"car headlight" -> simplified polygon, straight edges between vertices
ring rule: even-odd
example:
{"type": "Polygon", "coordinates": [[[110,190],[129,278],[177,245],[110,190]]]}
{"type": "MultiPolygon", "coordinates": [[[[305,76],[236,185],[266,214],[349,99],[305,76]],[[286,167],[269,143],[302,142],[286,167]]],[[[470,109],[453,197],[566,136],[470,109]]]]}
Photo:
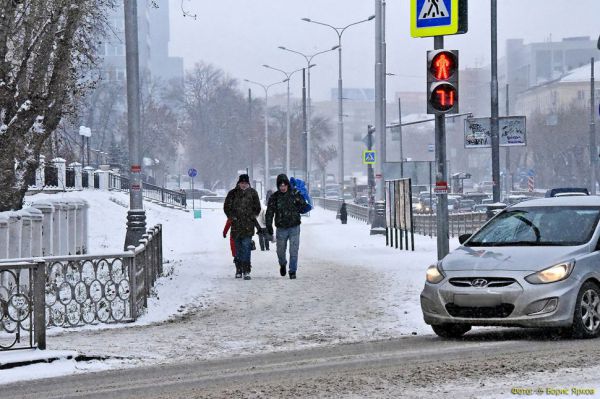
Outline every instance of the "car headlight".
{"type": "Polygon", "coordinates": [[[429,266],[426,272],[426,278],[427,282],[434,284],[436,284],[442,281],[445,277],[439,266],[434,264],[434,265],[429,266]]]}
{"type": "Polygon", "coordinates": [[[575,260],[571,260],[571,261],[558,264],[532,274],[525,277],[525,280],[532,284],[543,284],[557,282],[566,279],[571,273],[573,269],[575,264],[575,260]]]}

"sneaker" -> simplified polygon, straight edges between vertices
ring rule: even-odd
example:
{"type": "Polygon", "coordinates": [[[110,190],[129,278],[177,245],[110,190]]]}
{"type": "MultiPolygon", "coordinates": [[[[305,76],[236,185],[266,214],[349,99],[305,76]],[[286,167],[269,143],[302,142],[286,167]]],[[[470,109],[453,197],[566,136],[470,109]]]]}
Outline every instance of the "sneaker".
{"type": "Polygon", "coordinates": [[[246,280],[251,280],[251,277],[249,273],[243,273],[243,279],[246,280]]]}
{"type": "Polygon", "coordinates": [[[290,279],[296,279],[296,272],[291,272],[290,270],[289,275],[290,279]]]}
{"type": "Polygon", "coordinates": [[[280,274],[282,277],[286,275],[286,266],[284,265],[282,266],[280,266],[280,274]]]}

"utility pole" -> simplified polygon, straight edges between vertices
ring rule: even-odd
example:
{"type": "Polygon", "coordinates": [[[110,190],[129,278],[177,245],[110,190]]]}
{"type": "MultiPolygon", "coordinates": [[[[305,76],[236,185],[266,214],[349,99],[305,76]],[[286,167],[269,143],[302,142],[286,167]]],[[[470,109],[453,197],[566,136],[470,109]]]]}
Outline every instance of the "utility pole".
{"type": "Polygon", "coordinates": [[[303,122],[303,144],[305,152],[305,156],[304,161],[306,185],[307,189],[309,184],[308,179],[309,174],[308,173],[309,162],[308,161],[309,156],[308,147],[308,131],[307,100],[306,77],[306,68],[302,68],[302,100],[303,122]]]}
{"type": "Polygon", "coordinates": [[[249,124],[251,128],[250,131],[251,131],[250,135],[250,168],[249,173],[251,180],[254,179],[254,139],[252,105],[252,93],[250,87],[248,90],[248,100],[249,124]]]}
{"type": "MultiPolygon", "coordinates": [[[[507,197],[512,189],[512,181],[513,181],[511,172],[510,167],[510,147],[506,145],[505,152],[505,180],[506,194],[507,197]]],[[[510,116],[509,109],[509,85],[507,82],[506,87],[506,97],[505,102],[506,116],[510,116]]]]}
{"type": "Polygon", "coordinates": [[[127,217],[127,229],[124,246],[125,250],[130,246],[137,246],[145,231],[146,225],[146,217],[143,205],[141,174],[140,139],[140,97],[139,74],[138,30],[137,21],[137,0],[124,0],[126,63],[127,85],[127,103],[130,175],[130,206],[127,217]]]}
{"type": "Polygon", "coordinates": [[[402,117],[401,100],[399,96],[398,101],[398,122],[399,142],[400,164],[401,174],[401,178],[404,178],[404,158],[403,151],[402,130],[402,117]]]}
{"type": "MultiPolygon", "coordinates": [[[[446,157],[446,139],[445,114],[435,113],[435,152],[436,174],[436,187],[439,181],[445,183],[447,188],[448,175],[446,157]]],[[[436,218],[437,226],[437,250],[438,260],[440,260],[449,253],[449,233],[448,218],[447,193],[436,194],[437,198],[436,218]]],[[[434,36],[434,50],[440,50],[444,48],[444,36],[434,36]]]]}
{"type": "MultiPolygon", "coordinates": [[[[372,164],[367,164],[368,188],[368,195],[369,201],[368,199],[370,222],[373,217],[374,196],[375,182],[374,173],[372,164]]],[[[367,138],[367,149],[372,151],[373,143],[373,134],[375,129],[372,125],[368,125],[367,132],[368,133],[367,138]]]]}
{"type": "Polygon", "coordinates": [[[491,0],[491,127],[492,168],[493,192],[493,202],[499,202],[500,200],[499,146],[499,119],[498,100],[497,57],[497,0],[491,0]]]}
{"type": "MultiPolygon", "coordinates": [[[[592,56],[591,61],[590,100],[590,146],[591,192],[592,195],[596,195],[596,180],[598,153],[596,146],[595,117],[595,90],[594,67],[595,60],[592,56]]],[[[600,45],[600,38],[599,40],[599,47],[600,45]]]]}
{"type": "Polygon", "coordinates": [[[385,69],[384,62],[385,58],[384,53],[385,49],[383,35],[384,28],[382,0],[375,0],[375,53],[376,57],[375,64],[375,130],[378,134],[378,141],[377,145],[379,154],[376,159],[375,168],[375,178],[376,188],[375,209],[370,234],[386,234],[385,227],[385,212],[383,174],[383,163],[385,159],[386,120],[385,109],[385,69]]]}

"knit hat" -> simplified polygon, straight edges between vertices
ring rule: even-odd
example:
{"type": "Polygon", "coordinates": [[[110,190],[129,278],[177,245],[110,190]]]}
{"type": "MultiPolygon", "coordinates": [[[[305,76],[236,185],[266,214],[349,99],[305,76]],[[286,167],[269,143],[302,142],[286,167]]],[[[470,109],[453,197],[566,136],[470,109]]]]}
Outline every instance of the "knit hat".
{"type": "Polygon", "coordinates": [[[238,183],[238,184],[244,182],[249,184],[250,183],[249,178],[250,177],[246,174],[242,174],[239,176],[238,183]]]}
{"type": "Polygon", "coordinates": [[[276,183],[277,187],[279,187],[282,183],[288,185],[286,186],[290,186],[290,182],[286,174],[280,174],[277,176],[276,183]]]}

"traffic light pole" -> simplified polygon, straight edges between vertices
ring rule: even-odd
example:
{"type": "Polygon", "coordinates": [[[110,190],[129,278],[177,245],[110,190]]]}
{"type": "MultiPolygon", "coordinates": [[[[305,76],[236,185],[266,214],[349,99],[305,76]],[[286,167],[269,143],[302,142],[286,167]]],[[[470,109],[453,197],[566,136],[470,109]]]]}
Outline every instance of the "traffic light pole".
{"type": "Polygon", "coordinates": [[[497,66],[497,0],[491,0],[491,123],[490,127],[491,135],[492,159],[493,200],[495,202],[500,202],[500,165],[499,142],[499,118],[498,89],[497,66]]]}
{"type": "MultiPolygon", "coordinates": [[[[444,182],[447,187],[448,175],[446,157],[446,140],[445,115],[441,113],[435,113],[435,151],[436,173],[436,186],[441,187],[444,182]]],[[[436,194],[438,199],[437,204],[436,218],[437,226],[437,254],[439,260],[449,253],[448,203],[447,192],[440,194],[436,194]]],[[[436,36],[434,39],[434,50],[443,49],[444,45],[444,36],[436,36]]]]}

